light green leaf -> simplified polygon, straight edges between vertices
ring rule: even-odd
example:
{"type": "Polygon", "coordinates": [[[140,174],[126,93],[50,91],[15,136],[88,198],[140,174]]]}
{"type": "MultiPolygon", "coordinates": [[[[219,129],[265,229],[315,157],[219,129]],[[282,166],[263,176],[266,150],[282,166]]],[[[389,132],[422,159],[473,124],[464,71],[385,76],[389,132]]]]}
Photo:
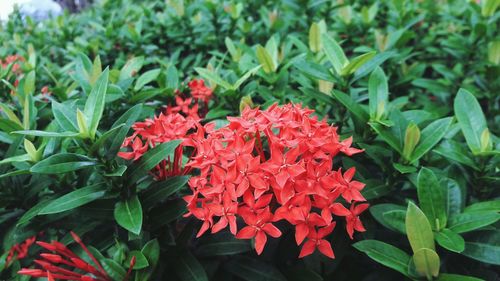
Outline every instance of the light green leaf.
{"type": "Polygon", "coordinates": [[[140,56],[142,57],[135,57],[129,60],[121,70],[120,72],[119,79],[120,81],[123,80],[133,77],[142,67],[144,63],[144,57],[140,56]]]}
{"type": "Polygon", "coordinates": [[[268,73],[275,72],[277,66],[274,62],[273,59],[270,54],[265,48],[260,45],[257,45],[256,50],[256,54],[257,58],[263,69],[265,73],[268,73]]]}
{"type": "Polygon", "coordinates": [[[77,132],[54,132],[35,130],[22,130],[20,131],[15,131],[10,133],[15,134],[16,134],[32,136],[45,137],[53,137],[57,138],[74,137],[78,136],[80,134],[77,132]]]}
{"type": "Polygon", "coordinates": [[[203,68],[195,67],[195,70],[201,77],[214,83],[221,86],[227,90],[232,88],[232,85],[228,82],[224,80],[216,73],[207,69],[203,68]]]}
{"type": "Polygon", "coordinates": [[[384,72],[380,67],[376,67],[372,73],[369,78],[368,86],[369,100],[369,106],[370,118],[374,120],[378,120],[383,117],[388,103],[388,95],[389,95],[387,78],[384,72]]]}
{"type": "Polygon", "coordinates": [[[432,280],[432,277],[437,277],[439,273],[440,261],[439,257],[435,251],[431,249],[426,248],[422,248],[415,252],[413,256],[413,263],[414,261],[416,271],[422,276],[426,276],[428,280],[432,280]]]}
{"type": "Polygon", "coordinates": [[[423,212],[413,203],[409,202],[407,211],[405,225],[406,223],[406,232],[412,249],[415,254],[419,249],[427,248],[433,250],[435,249],[434,242],[434,238],[432,230],[429,222],[427,218],[423,212]]]}

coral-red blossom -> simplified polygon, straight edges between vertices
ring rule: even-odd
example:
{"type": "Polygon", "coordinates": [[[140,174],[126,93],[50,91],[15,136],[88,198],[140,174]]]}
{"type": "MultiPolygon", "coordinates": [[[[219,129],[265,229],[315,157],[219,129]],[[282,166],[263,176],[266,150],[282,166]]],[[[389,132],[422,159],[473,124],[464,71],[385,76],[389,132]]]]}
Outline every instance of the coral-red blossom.
{"type": "MultiPolygon", "coordinates": [[[[347,222],[347,232],[352,239],[354,231],[364,231],[358,215],[368,207],[368,204],[354,205],[365,200],[360,191],[365,187],[363,183],[353,180],[356,169],[352,168],[343,173],[340,168],[334,170],[334,158],[340,153],[349,156],[363,151],[352,147],[352,137],[341,141],[337,133],[337,128],[312,115],[313,111],[298,105],[289,104],[281,107],[274,105],[265,110],[246,108],[240,117],[228,117],[229,124],[219,129],[214,130],[214,124],[196,125],[198,129],[184,144],[194,148],[195,153],[186,166],[199,169],[199,175],[192,177],[189,182],[192,194],[184,197],[188,208],[187,216],[193,216],[204,223],[196,236],[200,236],[210,229],[214,233],[228,227],[231,233],[240,239],[254,239],[257,253],[262,253],[269,236],[276,238],[283,235],[274,223],[283,219],[294,226],[296,245],[303,245],[300,257],[310,255],[317,249],[325,255],[333,259],[334,255],[327,237],[333,230],[336,224],[335,217],[345,217],[347,222]],[[351,204],[348,209],[338,201],[342,198],[346,200],[344,204],[351,204]],[[237,221],[242,222],[243,226],[238,231],[237,221]]],[[[189,87],[200,87],[195,82],[189,87]]]]}

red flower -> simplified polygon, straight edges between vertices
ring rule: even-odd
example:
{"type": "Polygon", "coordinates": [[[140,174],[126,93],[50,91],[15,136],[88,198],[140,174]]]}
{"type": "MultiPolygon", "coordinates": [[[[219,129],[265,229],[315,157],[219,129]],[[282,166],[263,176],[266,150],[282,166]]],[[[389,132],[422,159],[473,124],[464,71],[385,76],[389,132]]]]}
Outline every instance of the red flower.
{"type": "Polygon", "coordinates": [[[9,266],[11,262],[15,259],[19,260],[25,258],[28,254],[28,252],[31,246],[35,243],[37,235],[34,235],[23,242],[19,244],[19,243],[11,247],[7,256],[6,261],[6,266],[9,266]]]}
{"type": "Polygon", "coordinates": [[[194,79],[188,83],[188,85],[191,91],[191,95],[196,99],[198,99],[204,102],[208,102],[212,95],[212,89],[209,88],[205,86],[204,81],[205,80],[198,80],[194,79]]]}
{"type": "Polygon", "coordinates": [[[240,212],[245,222],[248,226],[244,227],[237,233],[236,238],[241,239],[250,239],[255,237],[255,247],[257,254],[261,254],[267,241],[267,235],[271,236],[276,238],[281,236],[282,232],[271,223],[273,216],[268,207],[263,210],[257,213],[247,212],[240,212]]]}
{"type": "Polygon", "coordinates": [[[365,185],[352,179],[356,170],[352,168],[343,174],[333,170],[334,157],[340,152],[348,156],[362,151],[351,147],[352,138],[340,142],[335,128],[311,115],[314,111],[290,104],[281,107],[274,105],[265,110],[245,108],[240,117],[228,117],[229,125],[216,130],[213,124],[197,125],[197,131],[186,141],[186,145],[194,148],[196,152],[186,166],[199,169],[199,175],[192,177],[189,183],[192,194],[184,197],[188,210],[187,216],[193,215],[203,222],[198,237],[211,228],[212,233],[218,232],[229,226],[231,233],[236,233],[237,238],[246,239],[255,238],[255,248],[258,254],[262,252],[267,240],[267,235],[278,238],[282,233],[271,223],[283,219],[294,226],[297,245],[301,244],[308,237],[302,256],[312,253],[316,247],[325,255],[333,258],[333,252],[329,243],[323,238],[333,231],[334,226],[332,208],[341,195],[349,202],[365,201],[360,192],[365,185]],[[240,231],[236,232],[236,221],[240,217],[246,224],[240,231]]]}
{"type": "Polygon", "coordinates": [[[353,203],[350,207],[350,209],[346,209],[342,204],[338,203],[334,203],[331,209],[333,214],[340,216],[346,216],[346,228],[349,235],[352,240],[353,238],[354,230],[361,232],[366,231],[359,217],[359,215],[369,207],[369,204],[362,204],[355,206],[353,203]]]}
{"type": "Polygon", "coordinates": [[[321,228],[317,231],[313,228],[311,228],[307,237],[308,239],[304,244],[300,253],[299,257],[301,258],[310,255],[317,249],[326,256],[330,258],[334,258],[334,254],[330,243],[323,238],[332,232],[335,226],[335,222],[334,222],[327,227],[321,228]]]}

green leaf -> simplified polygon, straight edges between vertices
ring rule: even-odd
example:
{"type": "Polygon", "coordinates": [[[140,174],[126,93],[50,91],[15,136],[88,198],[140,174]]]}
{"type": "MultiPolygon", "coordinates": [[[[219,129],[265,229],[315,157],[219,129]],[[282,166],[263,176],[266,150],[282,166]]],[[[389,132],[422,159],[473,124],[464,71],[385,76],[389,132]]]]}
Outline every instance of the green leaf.
{"type": "Polygon", "coordinates": [[[500,265],[500,231],[496,230],[491,231],[484,231],[476,232],[476,236],[470,241],[466,241],[465,245],[465,249],[461,254],[474,259],[489,264],[500,265]]]}
{"type": "Polygon", "coordinates": [[[58,138],[75,137],[79,135],[79,133],[77,132],[52,132],[36,130],[22,130],[20,131],[15,131],[10,133],[14,134],[27,135],[31,136],[46,137],[54,137],[58,138]]]}
{"type": "Polygon", "coordinates": [[[406,211],[406,209],[404,206],[388,203],[385,204],[379,204],[371,206],[370,206],[369,210],[372,215],[375,219],[376,220],[385,227],[389,229],[391,229],[395,231],[399,230],[393,226],[386,221],[383,215],[384,213],[392,211],[399,210],[406,211]]]}
{"type": "Polygon", "coordinates": [[[362,107],[356,102],[348,95],[339,91],[333,89],[332,94],[340,103],[341,103],[354,115],[358,118],[364,123],[368,121],[369,117],[369,116],[365,109],[362,107]]]}
{"type": "Polygon", "coordinates": [[[312,52],[316,53],[320,51],[322,47],[321,38],[321,32],[319,24],[315,22],[313,22],[310,27],[309,32],[309,47],[312,52]]]}
{"type": "Polygon", "coordinates": [[[277,65],[273,62],[273,59],[269,53],[263,46],[259,45],[257,45],[256,50],[256,54],[257,58],[263,69],[265,73],[269,73],[273,72],[277,69],[277,65]]]}
{"type": "Polygon", "coordinates": [[[494,223],[500,219],[500,214],[493,212],[476,212],[472,213],[464,213],[451,217],[448,223],[448,228],[458,233],[463,233],[475,230],[494,223]]]}
{"type": "Polygon", "coordinates": [[[134,164],[133,168],[130,174],[130,183],[135,183],[139,179],[145,175],[149,171],[153,168],[161,161],[167,158],[170,154],[174,152],[174,151],[181,142],[181,140],[174,140],[169,142],[158,145],[154,148],[145,153],[138,162],[137,164],[134,164]]]}
{"type": "Polygon", "coordinates": [[[365,253],[371,258],[376,261],[403,274],[403,275],[408,276],[408,266],[410,259],[409,255],[403,251],[389,244],[380,241],[374,240],[365,240],[352,244],[356,249],[365,253]]]}
{"type": "Polygon", "coordinates": [[[137,270],[145,268],[149,266],[149,263],[147,259],[144,254],[140,251],[134,250],[136,251],[130,251],[126,260],[125,264],[130,264],[131,259],[135,256],[136,260],[135,264],[133,268],[135,270],[137,270]]]}
{"type": "Polygon", "coordinates": [[[414,253],[413,258],[413,263],[414,261],[416,271],[421,275],[419,276],[425,276],[428,280],[432,280],[432,276],[437,277],[439,273],[440,261],[439,257],[435,251],[431,249],[426,248],[422,248],[414,253]]]}
{"type": "Polygon", "coordinates": [[[157,78],[161,71],[161,69],[155,69],[147,71],[138,78],[134,88],[135,91],[137,91],[141,89],[147,84],[153,81],[157,78]]]}
{"type": "Polygon", "coordinates": [[[406,216],[406,232],[412,249],[415,254],[419,249],[427,248],[433,250],[435,249],[434,242],[434,238],[432,230],[429,222],[427,218],[423,212],[413,203],[409,202],[407,211],[406,216]]]}
{"type": "Polygon", "coordinates": [[[22,162],[31,161],[31,157],[27,154],[21,154],[23,155],[19,155],[6,158],[0,161],[0,165],[5,164],[18,162],[22,162]]]}
{"type": "Polygon", "coordinates": [[[344,52],[338,43],[330,36],[326,32],[322,34],[323,49],[328,59],[334,68],[337,74],[341,74],[345,66],[349,64],[349,62],[344,52]]]}
{"type": "Polygon", "coordinates": [[[81,188],[66,194],[56,199],[51,201],[42,209],[37,213],[40,215],[54,214],[63,212],[77,208],[100,198],[104,196],[105,192],[104,185],[101,183],[81,188]]]}
{"type": "Polygon", "coordinates": [[[21,130],[24,128],[15,122],[8,119],[6,119],[0,118],[0,131],[2,131],[8,133],[12,132],[13,131],[21,130]]]}
{"type": "Polygon", "coordinates": [[[148,281],[151,275],[154,271],[158,263],[159,258],[160,254],[160,246],[157,239],[155,239],[148,242],[144,246],[141,251],[142,253],[146,258],[150,266],[149,267],[138,272],[136,276],[136,281],[148,281]]]}
{"type": "Polygon", "coordinates": [[[460,275],[456,274],[449,274],[443,273],[439,275],[437,279],[434,280],[439,281],[485,281],[482,279],[469,276],[460,275]]]}
{"type": "Polygon", "coordinates": [[[109,74],[109,70],[110,69],[106,68],[99,77],[93,87],[87,99],[84,110],[84,114],[87,119],[88,128],[90,137],[94,140],[97,128],[104,112],[105,98],[108,85],[109,74]]]}
{"type": "Polygon", "coordinates": [[[180,279],[184,281],[208,281],[208,277],[204,269],[197,259],[188,251],[184,251],[183,255],[182,255],[176,259],[176,267],[175,265],[176,272],[180,279]]]}
{"type": "Polygon", "coordinates": [[[376,54],[376,53],[377,52],[373,51],[361,55],[356,57],[353,59],[342,69],[341,74],[342,76],[346,76],[351,74],[353,73],[363,65],[373,58],[376,54]]]}
{"type": "Polygon", "coordinates": [[[24,81],[24,85],[23,92],[25,96],[26,97],[30,95],[33,95],[35,91],[35,82],[36,78],[35,71],[33,70],[26,75],[24,81]]]}
{"type": "Polygon", "coordinates": [[[18,221],[16,225],[16,226],[20,226],[28,222],[33,218],[38,215],[41,210],[51,202],[51,200],[47,200],[43,201],[39,201],[36,205],[31,208],[25,213],[23,215],[18,221]]]}
{"type": "Polygon", "coordinates": [[[388,102],[388,95],[389,95],[387,78],[383,70],[378,66],[372,73],[369,78],[368,88],[369,98],[369,108],[370,118],[373,120],[377,120],[381,119],[384,115],[388,102]]]}
{"type": "Polygon", "coordinates": [[[111,259],[107,258],[100,261],[104,269],[109,276],[115,281],[120,281],[125,279],[126,273],[125,269],[118,263],[111,259]]]}
{"type": "Polygon", "coordinates": [[[178,88],[179,78],[178,72],[175,66],[173,65],[169,65],[168,69],[167,67],[166,87],[169,89],[176,89],[178,88]]]}
{"type": "Polygon", "coordinates": [[[462,164],[474,169],[475,170],[479,170],[478,166],[470,156],[470,151],[466,150],[465,146],[460,143],[453,140],[448,140],[443,141],[438,147],[436,147],[433,151],[444,157],[462,164]]]}
{"type": "Polygon", "coordinates": [[[409,160],[411,159],[411,155],[413,152],[416,146],[420,140],[420,135],[421,135],[420,131],[418,127],[415,123],[411,122],[410,122],[407,127],[406,129],[402,155],[405,159],[409,160]]]}
{"type": "Polygon", "coordinates": [[[20,126],[22,126],[22,123],[17,116],[10,108],[9,106],[1,102],[0,103],[0,112],[4,112],[6,116],[7,116],[9,120],[16,123],[20,126]]]}
{"type": "Polygon", "coordinates": [[[387,60],[393,57],[398,55],[399,53],[395,51],[387,51],[385,52],[379,53],[375,55],[372,59],[363,65],[356,71],[354,76],[355,77],[350,80],[353,82],[369,74],[370,73],[377,67],[387,60]]]}
{"type": "Polygon", "coordinates": [[[79,131],[77,121],[76,113],[76,109],[72,107],[67,104],[62,104],[52,100],[52,112],[57,122],[62,129],[66,131],[75,132],[79,131]]]}
{"type": "Polygon", "coordinates": [[[443,189],[433,171],[425,167],[420,170],[417,179],[417,188],[419,203],[419,205],[431,224],[432,228],[439,231],[440,229],[445,227],[447,223],[447,215],[446,211],[447,201],[447,195],[443,189]]]}
{"type": "Polygon", "coordinates": [[[142,57],[135,57],[129,60],[121,70],[120,72],[119,79],[120,81],[123,80],[133,77],[142,67],[144,63],[144,57],[140,56],[142,57]]]}
{"type": "Polygon", "coordinates": [[[476,98],[471,93],[464,89],[460,89],[454,101],[454,107],[455,115],[465,137],[467,143],[473,154],[477,154],[482,152],[481,145],[481,135],[487,127],[486,120],[481,108],[476,98]]]}
{"type": "Polygon", "coordinates": [[[404,234],[406,234],[405,220],[406,215],[406,211],[402,210],[391,210],[393,211],[384,212],[383,214],[383,218],[385,222],[393,228],[404,234]]]}
{"type": "Polygon", "coordinates": [[[171,195],[177,192],[182,189],[189,180],[189,176],[178,176],[174,177],[171,177],[164,181],[157,182],[152,185],[141,197],[142,199],[143,205],[149,208],[153,207],[159,202],[161,202],[168,198],[171,195]]]}
{"type": "Polygon", "coordinates": [[[466,207],[464,211],[465,213],[480,212],[500,212],[500,200],[494,200],[492,201],[487,201],[475,203],[466,207]]]}
{"type": "Polygon", "coordinates": [[[257,66],[249,70],[240,78],[233,84],[231,88],[234,90],[237,90],[244,82],[258,71],[262,66],[260,65],[257,66]]]}
{"type": "Polygon", "coordinates": [[[369,124],[374,130],[388,145],[401,154],[402,152],[402,148],[400,145],[399,141],[395,135],[386,127],[378,123],[370,122],[369,123],[369,124]]]}
{"type": "Polygon", "coordinates": [[[142,111],[142,104],[137,104],[126,111],[123,115],[118,118],[112,126],[113,129],[124,124],[121,128],[115,135],[112,139],[111,143],[108,144],[106,155],[107,159],[115,158],[122,144],[124,139],[133,123],[137,120],[142,111]]]}
{"type": "Polygon", "coordinates": [[[423,156],[437,144],[446,134],[453,120],[450,116],[446,118],[438,119],[430,124],[422,130],[421,135],[421,142],[417,146],[413,152],[411,156],[411,161],[415,162],[423,156]]]}
{"type": "Polygon", "coordinates": [[[115,205],[114,214],[115,219],[119,225],[133,233],[139,235],[141,231],[143,218],[141,203],[136,195],[131,197],[124,201],[120,201],[115,205]]]}
{"type": "Polygon", "coordinates": [[[263,262],[259,260],[246,257],[240,257],[232,259],[223,266],[227,271],[244,280],[249,281],[284,281],[288,280],[281,274],[281,272],[269,263],[263,262]]]}
{"type": "Polygon", "coordinates": [[[62,153],[53,155],[39,162],[32,166],[30,170],[32,173],[51,174],[56,174],[69,172],[93,166],[96,164],[94,160],[82,155],[70,153],[62,153]]]}
{"type": "Polygon", "coordinates": [[[481,5],[482,3],[481,13],[483,17],[490,17],[494,14],[496,10],[500,5],[500,1],[498,0],[486,0],[483,2],[482,0],[481,5]]]}
{"type": "Polygon", "coordinates": [[[435,238],[439,245],[446,249],[447,249],[454,252],[460,253],[464,250],[465,246],[465,242],[463,238],[458,234],[455,232],[449,229],[443,229],[440,231],[435,233],[435,238]]]}
{"type": "Polygon", "coordinates": [[[214,83],[221,86],[227,90],[232,88],[232,85],[228,82],[224,80],[216,73],[207,69],[196,67],[195,66],[195,70],[201,77],[214,83]]]}

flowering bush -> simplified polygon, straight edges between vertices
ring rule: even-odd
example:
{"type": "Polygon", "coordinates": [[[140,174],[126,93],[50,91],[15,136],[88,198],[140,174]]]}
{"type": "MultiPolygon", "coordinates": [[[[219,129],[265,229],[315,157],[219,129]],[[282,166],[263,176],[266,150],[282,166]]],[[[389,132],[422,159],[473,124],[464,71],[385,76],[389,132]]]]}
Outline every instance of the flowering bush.
{"type": "Polygon", "coordinates": [[[356,168],[351,168],[342,174],[342,170],[332,171],[335,156],[341,152],[349,156],[362,151],[351,147],[352,138],[340,141],[336,128],[310,115],[314,112],[301,106],[289,104],[281,107],[274,105],[265,110],[245,108],[241,117],[228,117],[229,125],[214,131],[213,123],[198,129],[198,133],[188,140],[187,144],[195,148],[196,153],[187,166],[199,169],[201,175],[192,177],[189,182],[193,194],[185,197],[190,214],[203,221],[203,227],[198,231],[197,238],[209,229],[213,234],[229,226],[231,233],[240,239],[255,238],[255,248],[258,254],[262,253],[268,236],[276,238],[282,236],[281,232],[273,223],[284,220],[295,226],[295,241],[300,246],[307,238],[299,257],[310,255],[316,247],[326,256],[334,258],[330,243],[322,238],[332,232],[335,225],[331,215],[347,217],[347,231],[352,240],[354,230],[366,231],[357,216],[369,206],[365,204],[354,207],[355,203],[365,201],[360,192],[365,185],[360,182],[352,180],[356,168]],[[246,225],[237,232],[237,218],[242,218],[246,225]],[[350,211],[338,202],[341,197],[352,206],[350,211]]]}

